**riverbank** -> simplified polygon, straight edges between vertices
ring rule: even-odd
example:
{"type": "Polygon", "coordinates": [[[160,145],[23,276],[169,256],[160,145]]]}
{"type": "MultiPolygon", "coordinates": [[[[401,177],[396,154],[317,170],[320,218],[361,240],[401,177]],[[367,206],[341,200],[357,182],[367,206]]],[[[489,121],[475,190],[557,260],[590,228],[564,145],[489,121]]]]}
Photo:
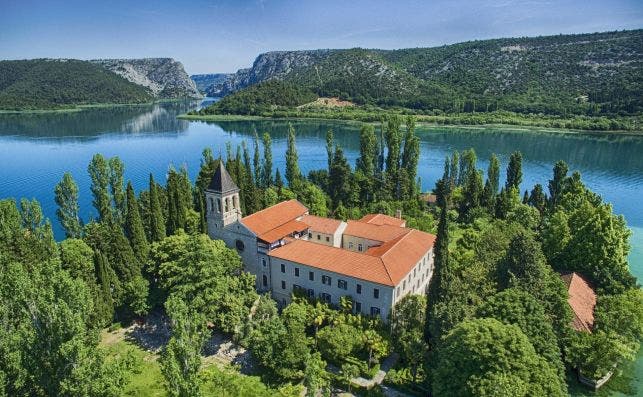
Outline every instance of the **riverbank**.
{"type": "Polygon", "coordinates": [[[202,100],[203,98],[177,98],[173,99],[160,99],[148,102],[132,103],[101,103],[95,104],[73,105],[68,107],[45,109],[22,109],[18,110],[0,109],[0,114],[33,114],[66,113],[70,113],[79,112],[90,109],[124,107],[139,107],[148,106],[156,104],[188,101],[197,100],[202,100]]]}
{"type": "MultiPolygon", "coordinates": [[[[643,129],[631,130],[603,130],[553,127],[535,124],[523,123],[507,123],[493,122],[478,124],[455,123],[456,119],[449,120],[449,123],[441,122],[431,119],[437,116],[416,115],[416,125],[431,129],[442,129],[446,128],[479,130],[490,129],[523,130],[531,132],[564,133],[562,134],[587,134],[603,136],[611,135],[626,136],[643,136],[643,129]]],[[[271,115],[239,115],[203,114],[191,114],[187,113],[177,116],[179,119],[191,121],[209,121],[213,122],[222,121],[255,121],[278,120],[308,121],[312,120],[333,121],[358,124],[363,123],[369,123],[373,124],[381,122],[376,120],[332,117],[322,117],[317,114],[313,116],[304,113],[293,116],[271,115]]],[[[439,116],[444,118],[449,116],[439,116]]]]}

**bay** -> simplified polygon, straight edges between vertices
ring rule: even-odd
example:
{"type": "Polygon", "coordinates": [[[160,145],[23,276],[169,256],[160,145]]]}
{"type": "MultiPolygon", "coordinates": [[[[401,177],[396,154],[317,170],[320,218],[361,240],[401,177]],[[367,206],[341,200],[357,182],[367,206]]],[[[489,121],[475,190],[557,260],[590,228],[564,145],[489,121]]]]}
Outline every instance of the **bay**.
{"type": "MultiPolygon", "coordinates": [[[[150,172],[159,181],[163,182],[169,166],[186,166],[192,179],[197,175],[202,149],[210,147],[216,156],[226,156],[226,143],[230,143],[233,153],[244,140],[252,151],[253,132],[269,132],[272,136],[274,165],[284,174],[288,120],[206,122],[178,120],[177,115],[200,106],[198,102],[174,102],[150,105],[106,107],[88,109],[78,112],[30,114],[0,114],[0,198],[35,198],[42,204],[44,215],[51,219],[57,239],[62,239],[64,234],[55,216],[54,187],[65,172],[71,172],[79,185],[80,203],[83,220],[88,221],[97,215],[91,204],[90,181],[86,167],[94,153],[102,153],[105,157],[118,156],[125,162],[125,180],[131,180],[136,190],[146,189],[150,172]]],[[[445,156],[456,150],[460,151],[473,147],[478,155],[480,168],[486,170],[490,153],[496,153],[500,158],[503,178],[509,155],[519,149],[523,155],[523,191],[540,182],[546,188],[555,161],[562,159],[568,163],[571,171],[580,170],[585,183],[613,206],[616,213],[623,214],[632,230],[630,265],[633,272],[640,280],[643,276],[643,137],[608,134],[587,134],[535,131],[516,128],[439,128],[418,126],[417,132],[421,140],[421,153],[418,173],[424,190],[430,190],[442,173],[445,156]]],[[[333,129],[336,141],[343,148],[348,159],[353,165],[359,153],[359,124],[318,120],[290,120],[296,131],[300,166],[304,172],[326,167],[325,135],[328,129],[333,129]]],[[[629,366],[598,394],[604,395],[636,395],[643,378],[643,360],[640,354],[637,362],[629,366]]],[[[571,394],[584,396],[587,392],[574,390],[571,394]]]]}

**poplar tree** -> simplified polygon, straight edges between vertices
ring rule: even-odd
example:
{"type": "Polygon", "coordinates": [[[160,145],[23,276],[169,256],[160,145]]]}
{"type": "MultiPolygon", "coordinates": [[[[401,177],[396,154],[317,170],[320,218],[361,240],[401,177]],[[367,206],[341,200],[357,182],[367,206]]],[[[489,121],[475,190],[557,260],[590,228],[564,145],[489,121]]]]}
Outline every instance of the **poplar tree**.
{"type": "Polygon", "coordinates": [[[109,168],[109,182],[113,203],[114,219],[118,224],[122,224],[124,220],[126,211],[125,194],[123,186],[124,184],[124,163],[117,157],[113,157],[108,160],[109,168]]]}
{"type": "Polygon", "coordinates": [[[404,148],[402,158],[402,163],[401,168],[404,170],[408,188],[403,198],[408,199],[412,198],[416,190],[416,186],[417,168],[419,160],[420,148],[420,140],[415,134],[415,120],[412,116],[408,116],[406,120],[407,130],[404,141],[404,148]]]}
{"type": "Polygon", "coordinates": [[[450,168],[450,183],[451,189],[460,184],[459,183],[458,167],[459,163],[459,153],[456,149],[452,155],[451,159],[450,168]]]}
{"type": "Polygon", "coordinates": [[[127,208],[125,220],[125,233],[139,262],[145,263],[148,253],[149,248],[140,214],[139,208],[135,193],[131,183],[132,182],[128,182],[126,190],[126,194],[127,208]]]}
{"type": "Polygon", "coordinates": [[[108,324],[112,321],[114,314],[114,302],[111,291],[113,287],[113,283],[117,281],[113,275],[113,272],[109,266],[107,258],[102,252],[96,250],[94,253],[94,262],[96,274],[96,278],[98,282],[99,290],[99,296],[95,297],[95,309],[98,317],[103,326],[108,324]]]}
{"type": "Polygon", "coordinates": [[[79,215],[78,194],[78,187],[71,174],[67,172],[63,175],[62,180],[55,186],[55,201],[59,207],[56,212],[58,218],[64,230],[67,238],[80,238],[82,233],[82,222],[79,215]]]}
{"type": "Polygon", "coordinates": [[[150,225],[149,229],[150,231],[150,241],[159,241],[166,237],[165,221],[159,200],[159,195],[157,189],[157,185],[154,180],[153,176],[150,172],[149,191],[149,199],[150,217],[149,221],[150,225]]]}
{"type": "Polygon", "coordinates": [[[351,169],[349,164],[343,153],[342,147],[336,146],[333,157],[332,165],[329,176],[329,184],[330,196],[335,206],[338,206],[340,202],[348,203],[351,190],[351,169]]]}
{"type": "Polygon", "coordinates": [[[332,129],[327,130],[326,139],[326,149],[327,155],[328,169],[327,167],[329,174],[331,168],[333,157],[333,153],[334,137],[332,129]]]}
{"type": "Polygon", "coordinates": [[[356,165],[356,170],[361,170],[367,179],[373,179],[377,165],[377,152],[378,148],[377,140],[373,125],[363,125],[360,131],[360,156],[357,160],[356,165]]]}
{"type": "MultiPolygon", "coordinates": [[[[273,166],[272,159],[272,144],[270,135],[266,132],[262,136],[264,152],[264,157],[262,169],[262,187],[266,188],[272,186],[272,170],[273,166]]],[[[292,130],[293,136],[294,141],[294,130],[292,130]]],[[[289,127],[292,129],[292,126],[289,127]]]]}
{"type": "MultiPolygon", "coordinates": [[[[262,174],[262,166],[260,160],[259,138],[256,129],[253,134],[253,144],[254,148],[253,157],[253,163],[254,179],[256,180],[257,186],[261,187],[263,177],[262,174]]],[[[248,170],[250,170],[249,161],[247,165],[248,170]]]]}
{"type": "Polygon", "coordinates": [[[547,203],[547,199],[544,193],[543,188],[541,184],[536,184],[532,190],[529,196],[528,200],[528,204],[536,208],[542,215],[546,208],[547,203]]]}
{"type": "Polygon", "coordinates": [[[288,146],[286,152],[286,171],[285,176],[291,190],[296,191],[301,178],[301,174],[298,163],[298,157],[295,138],[295,131],[291,123],[289,127],[287,143],[288,146]]]}
{"type": "Polygon", "coordinates": [[[565,187],[565,181],[567,180],[568,166],[564,161],[560,160],[554,165],[553,171],[553,179],[549,180],[548,186],[550,195],[549,202],[550,208],[555,208],[559,203],[562,197],[563,192],[565,187]]]}
{"type": "Polygon", "coordinates": [[[491,212],[493,212],[495,205],[495,200],[498,193],[499,183],[499,161],[495,154],[492,154],[490,159],[488,168],[487,173],[487,179],[485,183],[483,194],[482,204],[491,212]]]}
{"type": "Polygon", "coordinates": [[[202,156],[199,173],[195,181],[194,202],[194,208],[200,213],[200,229],[202,233],[207,233],[207,225],[206,216],[207,208],[205,200],[205,192],[216,170],[217,163],[213,156],[211,148],[205,148],[202,153],[202,156]]]}
{"type": "Polygon", "coordinates": [[[506,189],[508,190],[512,187],[518,189],[520,188],[520,184],[522,181],[522,156],[520,152],[516,151],[511,154],[508,166],[507,171],[506,189]]]}
{"type": "Polygon", "coordinates": [[[104,157],[100,154],[95,154],[92,159],[88,167],[88,172],[92,182],[90,187],[93,197],[93,205],[98,212],[100,222],[112,222],[112,214],[110,194],[108,190],[109,184],[109,177],[110,173],[108,164],[104,157]]]}

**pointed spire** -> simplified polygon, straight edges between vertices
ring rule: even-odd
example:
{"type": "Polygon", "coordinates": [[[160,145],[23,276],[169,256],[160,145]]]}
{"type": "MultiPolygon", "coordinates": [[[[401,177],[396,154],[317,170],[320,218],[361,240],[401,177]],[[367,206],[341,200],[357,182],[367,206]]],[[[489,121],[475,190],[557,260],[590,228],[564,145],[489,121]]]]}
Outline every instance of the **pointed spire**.
{"type": "Polygon", "coordinates": [[[219,164],[217,169],[215,173],[212,178],[207,190],[223,194],[239,192],[239,189],[227,171],[224,166],[223,161],[219,160],[219,164]]]}

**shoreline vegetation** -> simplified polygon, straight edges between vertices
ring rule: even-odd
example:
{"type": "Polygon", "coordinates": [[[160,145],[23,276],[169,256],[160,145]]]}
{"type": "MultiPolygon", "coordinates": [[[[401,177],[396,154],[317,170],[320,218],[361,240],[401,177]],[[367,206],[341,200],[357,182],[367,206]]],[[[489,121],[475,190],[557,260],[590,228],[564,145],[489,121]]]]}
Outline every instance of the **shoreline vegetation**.
{"type": "Polygon", "coordinates": [[[185,98],[167,98],[144,102],[126,103],[100,103],[77,105],[70,105],[69,107],[34,109],[19,109],[15,110],[7,109],[0,109],[0,114],[34,114],[57,113],[70,113],[99,108],[124,107],[129,107],[148,106],[161,103],[169,103],[196,100],[200,99],[189,98],[185,98]]]}
{"type": "MultiPolygon", "coordinates": [[[[499,118],[489,118],[484,122],[476,122],[471,118],[466,118],[467,114],[444,115],[438,116],[416,115],[417,125],[430,128],[448,128],[479,129],[496,128],[517,130],[524,129],[531,131],[559,133],[605,134],[643,136],[643,120],[639,118],[627,118],[628,121],[635,119],[633,129],[609,129],[581,128],[574,124],[575,119],[571,118],[563,119],[547,117],[548,116],[523,115],[512,113],[504,115],[497,115],[499,118]],[[556,121],[555,126],[550,125],[552,120],[556,121]],[[569,123],[572,127],[564,127],[569,123]]],[[[380,110],[379,113],[368,113],[368,117],[351,117],[350,113],[334,112],[313,113],[309,112],[280,112],[264,113],[260,115],[230,114],[205,114],[198,112],[190,112],[179,115],[178,119],[193,121],[255,121],[275,119],[286,120],[324,120],[351,123],[380,123],[380,118],[399,113],[394,111],[380,110]]],[[[620,121],[618,120],[601,117],[601,122],[620,121]]]]}

